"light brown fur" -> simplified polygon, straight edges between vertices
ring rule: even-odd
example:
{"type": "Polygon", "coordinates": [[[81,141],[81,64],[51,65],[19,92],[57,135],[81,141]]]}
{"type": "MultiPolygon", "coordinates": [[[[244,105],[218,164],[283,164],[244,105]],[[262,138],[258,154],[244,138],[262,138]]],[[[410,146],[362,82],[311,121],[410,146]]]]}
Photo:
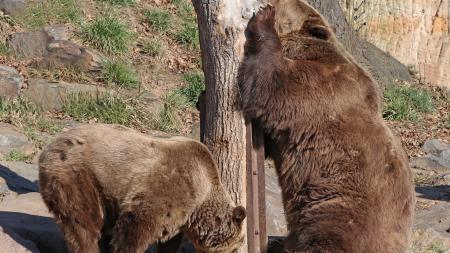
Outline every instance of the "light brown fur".
{"type": "Polygon", "coordinates": [[[239,72],[239,87],[242,100],[241,108],[247,118],[259,122],[267,136],[266,149],[275,162],[283,195],[283,200],[288,223],[289,234],[284,245],[284,252],[311,253],[404,253],[408,251],[414,205],[414,198],[410,171],[405,153],[386,125],[380,114],[380,98],[377,85],[366,71],[362,69],[342,47],[325,19],[316,12],[311,14],[312,7],[301,1],[296,2],[309,12],[299,29],[279,36],[275,28],[275,11],[273,7],[266,7],[250,20],[246,33],[245,57],[239,72]]]}
{"type": "Polygon", "coordinates": [[[127,253],[144,252],[150,244],[177,236],[181,232],[185,232],[192,241],[199,252],[231,252],[240,246],[243,240],[242,222],[245,217],[245,208],[235,206],[221,184],[216,166],[210,153],[206,147],[197,141],[181,137],[164,138],[148,136],[124,127],[97,124],[77,127],[60,135],[43,151],[39,161],[39,182],[42,196],[64,234],[70,250],[75,253],[93,253],[102,251],[116,253],[127,253]]]}

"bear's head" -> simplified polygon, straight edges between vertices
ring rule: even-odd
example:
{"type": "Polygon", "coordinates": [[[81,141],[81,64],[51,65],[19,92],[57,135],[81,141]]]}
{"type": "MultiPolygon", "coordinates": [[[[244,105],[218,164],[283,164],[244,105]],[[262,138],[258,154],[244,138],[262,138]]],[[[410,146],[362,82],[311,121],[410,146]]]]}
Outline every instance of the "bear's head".
{"type": "Polygon", "coordinates": [[[264,18],[262,14],[259,22],[259,27],[263,23],[271,25],[276,30],[283,48],[283,55],[289,59],[298,60],[308,60],[329,63],[339,63],[348,62],[350,57],[345,51],[335,35],[335,30],[320,13],[306,2],[302,0],[269,0],[274,10],[269,10],[265,11],[265,15],[270,17],[264,18]]]}
{"type": "Polygon", "coordinates": [[[196,252],[205,253],[229,253],[236,252],[241,246],[245,238],[245,234],[243,230],[243,223],[246,216],[246,210],[243,206],[233,207],[229,206],[224,210],[214,210],[214,208],[204,210],[196,220],[190,227],[187,232],[187,234],[193,243],[196,250],[196,252]]]}

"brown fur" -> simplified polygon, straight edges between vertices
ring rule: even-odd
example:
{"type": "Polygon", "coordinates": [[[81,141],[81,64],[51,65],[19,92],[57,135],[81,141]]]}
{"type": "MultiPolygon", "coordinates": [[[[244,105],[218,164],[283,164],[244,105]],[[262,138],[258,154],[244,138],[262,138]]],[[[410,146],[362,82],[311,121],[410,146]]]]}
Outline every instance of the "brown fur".
{"type": "Polygon", "coordinates": [[[235,206],[221,184],[216,166],[210,153],[205,146],[196,141],[182,137],[164,138],[148,136],[124,127],[103,125],[98,124],[74,128],[60,135],[43,151],[39,161],[39,180],[42,197],[62,230],[71,251],[75,253],[90,253],[99,252],[99,240],[103,251],[117,253],[144,252],[150,244],[160,241],[165,241],[175,236],[177,242],[180,237],[179,232],[185,232],[192,241],[199,252],[231,252],[240,246],[243,240],[242,223],[245,217],[245,208],[235,206]]]}
{"type": "MultiPolygon", "coordinates": [[[[384,122],[380,113],[380,99],[377,86],[368,73],[361,68],[343,48],[326,21],[317,13],[308,16],[300,29],[279,37],[275,28],[275,11],[273,7],[266,7],[250,20],[246,33],[245,58],[239,71],[239,85],[242,101],[242,109],[247,119],[258,120],[268,137],[269,153],[275,162],[282,191],[289,233],[284,246],[285,252],[320,253],[403,253],[408,251],[414,203],[410,171],[404,151],[384,122]]],[[[305,9],[312,10],[310,6],[298,0],[305,9]]]]}

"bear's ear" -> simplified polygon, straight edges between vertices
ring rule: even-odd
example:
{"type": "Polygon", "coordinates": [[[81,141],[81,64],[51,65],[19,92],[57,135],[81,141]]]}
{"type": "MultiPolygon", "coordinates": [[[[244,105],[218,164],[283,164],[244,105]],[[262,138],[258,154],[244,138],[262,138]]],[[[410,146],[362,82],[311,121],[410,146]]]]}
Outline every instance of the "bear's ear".
{"type": "Polygon", "coordinates": [[[313,25],[307,28],[310,35],[316,38],[324,40],[328,40],[331,36],[331,32],[330,29],[324,26],[320,25],[313,25]]]}
{"type": "Polygon", "coordinates": [[[246,217],[246,209],[244,207],[240,206],[233,208],[233,213],[232,217],[233,221],[240,225],[246,217]]]}

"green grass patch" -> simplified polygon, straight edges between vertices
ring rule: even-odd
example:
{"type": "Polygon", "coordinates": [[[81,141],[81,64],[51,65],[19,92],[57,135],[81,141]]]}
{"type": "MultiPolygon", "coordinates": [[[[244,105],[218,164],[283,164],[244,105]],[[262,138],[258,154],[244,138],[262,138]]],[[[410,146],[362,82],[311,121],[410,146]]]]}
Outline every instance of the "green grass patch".
{"type": "Polygon", "coordinates": [[[30,3],[25,12],[25,14],[21,15],[17,18],[18,22],[29,28],[39,28],[47,24],[54,23],[66,23],[79,24],[82,18],[82,11],[79,4],[78,0],[44,0],[40,1],[34,1],[30,3]]]}
{"type": "Polygon", "coordinates": [[[10,53],[10,49],[5,42],[0,42],[0,55],[9,55],[10,53]]]}
{"type": "Polygon", "coordinates": [[[186,20],[195,21],[196,17],[194,8],[191,2],[185,1],[181,1],[177,6],[178,12],[180,16],[183,20],[186,20]]]}
{"type": "Polygon", "coordinates": [[[433,111],[435,107],[434,102],[432,96],[430,92],[424,89],[404,86],[398,85],[390,85],[384,92],[384,100],[383,117],[388,120],[395,120],[402,121],[406,120],[411,121],[417,121],[421,118],[420,113],[429,113],[433,111]]]}
{"type": "Polygon", "coordinates": [[[156,116],[153,120],[153,127],[156,129],[164,132],[179,133],[181,124],[175,109],[171,107],[166,104],[163,109],[158,112],[156,116]]]}
{"type": "Polygon", "coordinates": [[[129,89],[138,87],[139,81],[138,75],[136,71],[132,65],[120,62],[109,62],[105,64],[105,65],[102,71],[102,79],[109,83],[113,83],[119,86],[129,89]]]}
{"type": "Polygon", "coordinates": [[[95,97],[85,94],[78,93],[70,95],[63,107],[63,112],[73,117],[74,119],[82,121],[95,120],[100,123],[119,124],[130,126],[132,121],[133,111],[123,100],[110,94],[103,94],[95,97]]]}
{"type": "Polygon", "coordinates": [[[199,48],[199,36],[196,18],[194,7],[190,1],[181,0],[177,0],[172,3],[176,6],[178,19],[177,20],[178,26],[177,24],[178,29],[174,33],[174,39],[180,44],[187,46],[191,48],[199,48]]]}
{"type": "Polygon", "coordinates": [[[3,122],[9,123],[24,130],[25,134],[39,147],[42,147],[45,143],[39,137],[38,132],[43,132],[48,133],[52,135],[57,133],[62,130],[62,126],[58,123],[44,117],[42,109],[36,105],[25,98],[20,97],[14,100],[6,100],[0,99],[0,121],[3,122]]]}
{"type": "Polygon", "coordinates": [[[202,73],[200,72],[191,72],[193,73],[188,73],[183,76],[183,77],[187,84],[185,87],[180,88],[180,93],[184,95],[187,99],[189,102],[191,106],[195,107],[196,104],[201,93],[205,90],[205,86],[204,77],[202,73]]]}
{"type": "Polygon", "coordinates": [[[134,0],[99,0],[97,1],[105,2],[109,4],[113,5],[128,6],[133,5],[137,2],[134,0]]]}
{"type": "Polygon", "coordinates": [[[30,69],[29,73],[30,77],[40,79],[55,81],[61,81],[79,83],[89,83],[93,82],[89,75],[86,72],[75,66],[53,67],[49,68],[45,67],[34,66],[37,68],[30,69]]]}
{"type": "Polygon", "coordinates": [[[170,12],[166,10],[162,9],[158,9],[154,8],[156,9],[150,9],[145,11],[144,14],[146,20],[154,30],[161,34],[166,34],[172,27],[172,16],[170,12]]]}
{"type": "Polygon", "coordinates": [[[181,93],[179,89],[168,92],[163,98],[164,106],[153,118],[153,127],[158,130],[166,132],[179,133],[182,124],[179,115],[179,113],[183,112],[185,109],[189,108],[190,104],[186,96],[181,93]]]}
{"type": "Polygon", "coordinates": [[[86,25],[82,27],[82,38],[87,42],[99,49],[109,53],[121,53],[127,51],[134,36],[127,25],[116,17],[111,15],[98,15],[96,19],[86,25]]]}
{"type": "Polygon", "coordinates": [[[175,34],[175,39],[178,43],[188,47],[190,48],[197,49],[199,48],[199,36],[198,29],[197,25],[195,21],[185,21],[181,24],[181,28],[175,34]]]}
{"type": "Polygon", "coordinates": [[[23,151],[19,150],[12,150],[6,157],[6,161],[10,161],[23,162],[29,161],[33,158],[30,156],[25,154],[23,151]]]}
{"type": "Polygon", "coordinates": [[[155,38],[156,39],[151,39],[145,42],[142,47],[142,53],[146,54],[152,57],[160,57],[164,56],[166,50],[164,46],[160,40],[155,38]]]}

